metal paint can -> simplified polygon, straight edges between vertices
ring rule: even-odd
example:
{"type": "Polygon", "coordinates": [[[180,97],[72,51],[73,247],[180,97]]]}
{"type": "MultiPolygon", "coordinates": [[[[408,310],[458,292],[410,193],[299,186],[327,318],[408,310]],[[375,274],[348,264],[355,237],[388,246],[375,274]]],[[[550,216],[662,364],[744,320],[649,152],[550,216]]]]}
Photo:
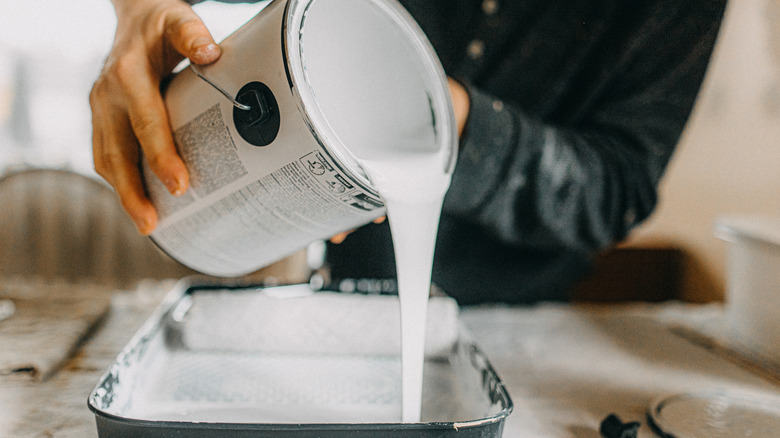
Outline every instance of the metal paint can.
{"type": "Polygon", "coordinates": [[[191,188],[183,197],[172,197],[144,162],[143,168],[148,193],[159,213],[159,226],[150,238],[165,252],[190,268],[215,276],[244,275],[304,248],[307,244],[362,225],[385,214],[385,205],[360,164],[360,157],[373,148],[404,147],[406,138],[426,139],[425,144],[444,152],[442,167],[450,173],[455,163],[457,137],[446,77],[432,47],[417,24],[396,0],[275,0],[221,43],[223,54],[216,63],[196,69],[186,68],[174,76],[164,93],[176,144],[190,172],[191,188]]]}

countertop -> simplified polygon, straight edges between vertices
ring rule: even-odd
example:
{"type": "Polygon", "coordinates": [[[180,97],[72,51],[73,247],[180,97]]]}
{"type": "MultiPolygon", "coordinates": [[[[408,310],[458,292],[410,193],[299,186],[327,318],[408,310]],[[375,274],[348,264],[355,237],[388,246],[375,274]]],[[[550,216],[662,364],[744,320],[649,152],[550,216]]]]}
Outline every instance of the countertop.
{"type": "MultiPolygon", "coordinates": [[[[640,422],[639,437],[654,437],[644,416],[652,402],[665,395],[697,390],[732,389],[743,391],[778,392],[777,380],[716,348],[709,347],[684,334],[692,327],[716,323],[722,318],[722,308],[717,305],[695,305],[671,302],[658,304],[589,305],[545,304],[524,307],[489,305],[461,309],[461,318],[491,362],[513,399],[514,410],[505,423],[504,437],[568,437],[599,438],[599,423],[610,413],[618,414],[623,420],[640,422]]],[[[87,396],[116,356],[174,283],[169,281],[143,283],[133,291],[112,291],[110,312],[61,369],[45,380],[26,379],[15,376],[0,376],[0,437],[97,437],[95,418],[87,407],[87,396]]]]}

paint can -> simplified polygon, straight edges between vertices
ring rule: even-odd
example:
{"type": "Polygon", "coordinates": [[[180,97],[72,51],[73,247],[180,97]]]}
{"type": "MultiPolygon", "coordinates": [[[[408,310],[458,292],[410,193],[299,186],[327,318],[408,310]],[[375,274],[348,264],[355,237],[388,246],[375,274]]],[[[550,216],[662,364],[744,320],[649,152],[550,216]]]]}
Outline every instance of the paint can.
{"type": "Polygon", "coordinates": [[[172,197],[144,162],[143,170],[147,191],[159,213],[158,227],[150,238],[166,253],[192,269],[215,276],[237,276],[249,273],[298,251],[310,243],[362,225],[385,214],[385,205],[360,164],[360,158],[381,148],[401,148],[413,145],[444,151],[442,168],[451,173],[456,157],[457,134],[445,74],[428,40],[406,10],[395,0],[275,0],[221,43],[222,57],[213,65],[185,68],[171,79],[164,95],[176,144],[190,172],[191,189],[182,197],[172,197]]]}

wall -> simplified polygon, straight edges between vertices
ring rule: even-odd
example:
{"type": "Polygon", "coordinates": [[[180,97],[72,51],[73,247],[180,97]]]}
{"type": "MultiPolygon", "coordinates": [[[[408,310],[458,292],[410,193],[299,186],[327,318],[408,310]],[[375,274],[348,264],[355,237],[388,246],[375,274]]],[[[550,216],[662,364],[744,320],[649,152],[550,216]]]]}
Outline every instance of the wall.
{"type": "Polygon", "coordinates": [[[713,229],[718,218],[741,214],[760,214],[780,217],[780,0],[731,0],[710,67],[694,112],[662,184],[658,209],[650,219],[630,237],[628,246],[679,245],[689,255],[684,270],[683,290],[684,298],[691,301],[707,301],[723,299],[726,261],[725,244],[714,236],[713,229]]]}

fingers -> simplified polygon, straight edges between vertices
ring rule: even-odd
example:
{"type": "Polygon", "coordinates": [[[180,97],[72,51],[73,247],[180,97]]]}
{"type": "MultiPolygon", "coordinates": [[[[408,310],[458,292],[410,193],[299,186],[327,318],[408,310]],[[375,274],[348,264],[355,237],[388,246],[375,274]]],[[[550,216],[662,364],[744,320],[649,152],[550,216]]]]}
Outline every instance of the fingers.
{"type": "Polygon", "coordinates": [[[141,148],[150,167],[155,174],[165,185],[171,194],[178,196],[184,193],[188,189],[189,179],[186,167],[177,150],[174,143],[163,98],[158,90],[158,81],[148,72],[144,72],[142,66],[137,66],[138,71],[132,73],[123,85],[123,89],[135,91],[126,97],[127,113],[132,130],[130,134],[135,136],[141,148]]]}
{"type": "MultiPolygon", "coordinates": [[[[100,100],[93,97],[91,101],[93,108],[93,152],[96,172],[113,186],[119,197],[123,207],[134,222],[139,232],[145,235],[150,234],[156,226],[157,216],[154,207],[145,194],[138,169],[138,146],[134,142],[129,123],[116,123],[117,120],[123,120],[123,117],[115,117],[111,107],[104,104],[105,100],[100,100]],[[112,127],[106,129],[108,123],[112,127]]],[[[92,97],[101,94],[93,90],[92,97]]]]}
{"type": "MultiPolygon", "coordinates": [[[[187,169],[174,144],[164,102],[159,90],[159,82],[162,74],[167,74],[166,68],[161,72],[155,72],[151,63],[134,63],[128,67],[132,71],[123,87],[126,90],[133,90],[132,94],[127,95],[128,116],[134,133],[154,174],[165,184],[171,194],[178,196],[187,190],[189,183],[187,169]]],[[[217,60],[221,52],[210,33],[198,16],[189,6],[183,3],[179,3],[165,12],[163,23],[164,34],[160,37],[165,39],[164,46],[170,45],[176,52],[199,64],[209,63],[217,60]]]]}
{"type": "Polygon", "coordinates": [[[200,19],[186,3],[178,1],[133,1],[114,1],[118,19],[115,42],[104,69],[93,88],[90,99],[93,116],[93,149],[95,169],[116,191],[124,208],[133,220],[141,233],[150,234],[157,225],[157,215],[144,190],[139,165],[141,151],[155,175],[161,180],[172,194],[179,195],[187,191],[189,179],[186,167],[175,147],[163,98],[159,89],[161,79],[185,56],[195,63],[207,63],[215,61],[220,55],[219,48],[200,19]]]}
{"type": "Polygon", "coordinates": [[[208,30],[196,13],[188,6],[176,8],[166,15],[164,26],[166,30],[166,37],[172,46],[177,52],[186,57],[192,62],[198,64],[207,64],[217,60],[222,53],[208,30]]]}
{"type": "Polygon", "coordinates": [[[339,244],[343,242],[346,238],[352,231],[346,231],[348,232],[343,232],[333,236],[329,239],[330,242],[334,244],[339,244]]]}
{"type": "Polygon", "coordinates": [[[170,130],[166,111],[159,89],[159,80],[145,58],[145,53],[135,45],[133,50],[110,60],[93,88],[90,98],[93,116],[93,152],[96,171],[114,187],[124,208],[136,224],[141,234],[150,234],[156,226],[157,216],[151,203],[145,194],[139,169],[140,145],[151,168],[172,194],[179,195],[186,191],[189,181],[186,168],[175,147],[170,130]]]}
{"type": "MultiPolygon", "coordinates": [[[[343,242],[354,230],[348,230],[350,231],[343,232],[335,235],[330,238],[329,241],[334,244],[339,244],[343,242]]],[[[374,218],[373,223],[378,224],[385,222],[387,216],[382,216],[375,219],[374,218]]]]}
{"type": "Polygon", "coordinates": [[[467,90],[458,82],[451,78],[448,78],[448,84],[451,96],[456,124],[459,135],[462,135],[467,121],[470,108],[470,99],[467,90]]]}

